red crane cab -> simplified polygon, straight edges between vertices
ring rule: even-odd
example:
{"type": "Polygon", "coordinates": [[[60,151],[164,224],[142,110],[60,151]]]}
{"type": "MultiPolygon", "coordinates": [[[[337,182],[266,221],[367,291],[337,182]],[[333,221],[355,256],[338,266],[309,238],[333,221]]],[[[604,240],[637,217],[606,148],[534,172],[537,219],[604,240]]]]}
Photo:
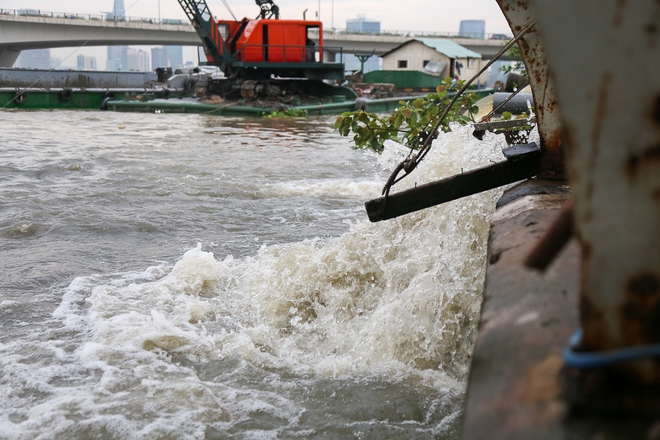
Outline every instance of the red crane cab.
{"type": "MultiPolygon", "coordinates": [[[[215,31],[211,29],[211,35],[216,41],[216,46],[226,66],[223,70],[235,71],[239,70],[243,72],[258,69],[262,76],[272,74],[280,76],[299,77],[318,79],[344,79],[344,65],[340,62],[324,62],[323,34],[322,21],[254,19],[244,18],[240,21],[215,20],[215,31]],[[319,38],[317,45],[312,37],[319,38]]],[[[335,57],[337,52],[341,58],[341,48],[334,48],[326,55],[335,57]]],[[[208,61],[213,63],[214,59],[211,54],[207,54],[208,61]]]]}
{"type": "Polygon", "coordinates": [[[236,61],[251,63],[296,63],[319,62],[323,60],[323,42],[322,23],[318,21],[284,20],[265,20],[261,19],[253,20],[247,18],[240,21],[226,21],[220,20],[216,22],[219,34],[226,41],[228,49],[236,61]],[[319,43],[317,48],[312,38],[312,32],[318,35],[319,43]]]}

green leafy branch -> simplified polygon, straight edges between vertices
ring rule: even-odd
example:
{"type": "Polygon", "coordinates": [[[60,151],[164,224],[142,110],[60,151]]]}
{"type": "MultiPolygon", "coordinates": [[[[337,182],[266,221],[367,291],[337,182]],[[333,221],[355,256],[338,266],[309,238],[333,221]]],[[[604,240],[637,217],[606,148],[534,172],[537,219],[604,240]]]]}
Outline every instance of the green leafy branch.
{"type": "Polygon", "coordinates": [[[450,131],[449,124],[453,122],[458,122],[464,125],[470,122],[475,122],[473,115],[478,112],[478,108],[475,104],[478,98],[476,94],[469,92],[463,94],[452,106],[448,91],[452,88],[459,89],[464,85],[464,81],[459,81],[453,85],[451,78],[447,78],[436,89],[436,93],[431,93],[424,97],[417,98],[411,102],[400,101],[400,106],[390,115],[382,117],[361,110],[343,113],[335,122],[335,128],[343,137],[353,133],[353,139],[356,148],[364,149],[368,148],[380,153],[386,140],[393,140],[415,150],[419,149],[428,137],[436,138],[438,133],[430,133],[445,110],[451,105],[448,113],[441,123],[439,128],[446,132],[450,131]]]}
{"type": "Polygon", "coordinates": [[[516,72],[523,76],[523,77],[527,77],[526,67],[522,60],[522,53],[517,43],[508,50],[507,55],[510,59],[517,60],[511,65],[503,66],[498,69],[505,74],[508,74],[512,72],[516,72]]]}

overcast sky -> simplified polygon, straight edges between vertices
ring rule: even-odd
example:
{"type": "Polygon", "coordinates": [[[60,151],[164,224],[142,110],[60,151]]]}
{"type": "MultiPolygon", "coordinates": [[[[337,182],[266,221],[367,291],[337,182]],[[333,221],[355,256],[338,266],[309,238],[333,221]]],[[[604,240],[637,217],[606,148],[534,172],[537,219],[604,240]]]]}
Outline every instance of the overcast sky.
{"type": "MultiPolygon", "coordinates": [[[[382,30],[409,30],[435,32],[458,32],[460,20],[486,20],[486,33],[511,33],[506,22],[495,0],[314,0],[274,0],[280,9],[281,18],[292,19],[302,18],[304,9],[307,9],[307,19],[313,19],[320,6],[321,19],[326,29],[334,28],[345,28],[347,19],[356,18],[358,14],[364,14],[369,19],[380,21],[382,30]]],[[[56,2],[43,0],[2,0],[0,7],[11,9],[29,8],[44,11],[99,14],[113,10],[114,0],[60,0],[56,2]]],[[[160,18],[186,19],[177,0],[124,0],[127,16],[152,18],[160,18]]],[[[237,18],[257,16],[259,10],[253,0],[226,0],[237,18]]],[[[222,0],[206,0],[212,12],[217,18],[232,19],[222,0]]],[[[184,53],[184,58],[196,57],[194,49],[184,53]]],[[[103,68],[106,57],[100,56],[99,67],[103,68]]],[[[63,50],[58,50],[56,56],[62,56],[63,50]]],[[[86,49],[81,52],[87,54],[91,49],[86,49]]]]}

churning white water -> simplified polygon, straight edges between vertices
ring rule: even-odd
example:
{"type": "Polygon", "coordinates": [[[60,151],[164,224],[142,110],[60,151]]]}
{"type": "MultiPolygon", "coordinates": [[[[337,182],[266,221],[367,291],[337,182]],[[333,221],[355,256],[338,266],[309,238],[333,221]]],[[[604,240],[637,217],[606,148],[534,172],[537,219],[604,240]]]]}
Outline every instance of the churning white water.
{"type": "MultiPolygon", "coordinates": [[[[375,156],[352,150],[331,129],[332,118],[281,122],[289,131],[272,122],[227,120],[186,115],[127,115],[65,112],[5,113],[0,115],[6,122],[33,123],[55,117],[71,132],[85,131],[71,139],[48,141],[58,133],[20,134],[16,127],[4,149],[2,240],[10,245],[11,261],[3,268],[13,273],[1,284],[6,293],[0,301],[0,321],[7,331],[0,341],[0,438],[214,439],[327,438],[455,438],[460,421],[461,407],[482,295],[489,219],[500,192],[492,191],[385,222],[369,224],[361,203],[378,195],[384,179],[374,170],[375,156]],[[116,131],[129,117],[140,120],[138,129],[116,131]],[[15,154],[21,149],[34,153],[33,159],[15,154]],[[42,246],[49,257],[34,257],[42,246]],[[46,196],[60,200],[42,206],[46,196]],[[263,148],[249,148],[255,137],[263,148]],[[84,127],[74,127],[83,114],[84,127]],[[83,140],[94,133],[98,142],[83,140]]],[[[484,142],[471,137],[470,128],[459,127],[439,138],[421,166],[394,191],[502,160],[503,137],[487,136],[484,142]]],[[[378,160],[384,169],[395,165],[406,152],[393,143],[378,160]]]]}

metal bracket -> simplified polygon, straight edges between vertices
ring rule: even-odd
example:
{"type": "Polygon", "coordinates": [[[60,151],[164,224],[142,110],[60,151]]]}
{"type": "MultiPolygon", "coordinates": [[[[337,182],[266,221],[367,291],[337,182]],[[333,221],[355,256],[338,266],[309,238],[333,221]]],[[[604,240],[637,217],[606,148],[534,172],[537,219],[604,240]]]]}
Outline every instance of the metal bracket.
{"type": "Polygon", "coordinates": [[[541,151],[537,144],[532,144],[517,145],[504,149],[503,152],[507,160],[496,164],[480,168],[441,180],[429,183],[391,195],[367,201],[365,205],[370,221],[375,222],[386,220],[460,198],[535,176],[540,171],[541,151]]]}

